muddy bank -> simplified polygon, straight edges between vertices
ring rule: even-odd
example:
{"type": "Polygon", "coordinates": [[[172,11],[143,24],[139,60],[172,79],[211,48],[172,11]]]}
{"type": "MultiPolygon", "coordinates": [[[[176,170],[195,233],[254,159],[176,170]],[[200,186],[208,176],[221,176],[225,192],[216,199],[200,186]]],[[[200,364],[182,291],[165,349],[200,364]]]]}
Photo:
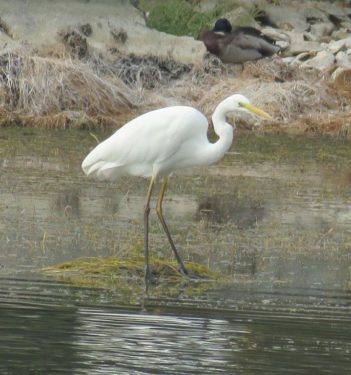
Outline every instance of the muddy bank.
{"type": "MultiPolygon", "coordinates": [[[[3,15],[1,20],[5,32],[0,36],[4,51],[0,57],[0,126],[33,126],[45,128],[79,128],[83,129],[104,128],[115,129],[137,115],[155,108],[170,105],[185,104],[197,107],[209,117],[218,102],[230,94],[239,92],[249,97],[253,102],[272,114],[274,121],[265,123],[264,131],[294,134],[324,134],[351,137],[351,127],[349,117],[351,94],[351,70],[345,70],[332,78],[332,71],[322,71],[313,67],[287,63],[284,55],[239,65],[224,65],[216,57],[207,55],[201,43],[190,37],[179,37],[156,31],[147,27],[148,18],[140,4],[124,1],[89,2],[83,6],[79,1],[66,4],[71,10],[69,17],[63,3],[55,4],[44,0],[32,2],[31,7],[27,6],[27,23],[14,13],[24,3],[18,0],[10,4],[1,4],[3,15]],[[52,23],[42,22],[46,15],[52,23]]],[[[259,120],[248,117],[234,118],[239,128],[249,129],[259,120]]]]}

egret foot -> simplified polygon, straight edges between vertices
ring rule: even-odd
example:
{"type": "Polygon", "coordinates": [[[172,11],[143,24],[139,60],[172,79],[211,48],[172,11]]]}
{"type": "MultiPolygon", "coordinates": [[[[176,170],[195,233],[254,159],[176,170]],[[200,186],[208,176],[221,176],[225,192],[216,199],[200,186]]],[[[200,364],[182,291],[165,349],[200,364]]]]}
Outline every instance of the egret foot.
{"type": "Polygon", "coordinates": [[[145,287],[145,294],[149,293],[148,292],[149,287],[152,285],[156,285],[157,283],[157,277],[151,270],[151,268],[146,266],[145,269],[144,283],[145,287]]]}
{"type": "Polygon", "coordinates": [[[187,277],[188,275],[189,277],[189,272],[182,263],[178,269],[178,272],[182,275],[187,277]]]}

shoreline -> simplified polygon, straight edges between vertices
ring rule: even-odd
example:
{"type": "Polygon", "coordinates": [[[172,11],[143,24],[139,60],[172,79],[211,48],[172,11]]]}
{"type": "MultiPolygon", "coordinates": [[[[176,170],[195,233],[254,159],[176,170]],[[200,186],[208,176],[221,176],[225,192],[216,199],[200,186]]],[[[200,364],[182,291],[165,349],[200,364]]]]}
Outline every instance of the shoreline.
{"type": "MultiPolygon", "coordinates": [[[[1,20],[5,27],[0,39],[4,50],[0,58],[0,95],[2,103],[0,111],[0,127],[15,126],[48,128],[115,129],[134,117],[153,109],[173,105],[184,104],[198,108],[210,119],[213,109],[225,97],[237,92],[245,95],[273,116],[274,121],[265,123],[263,131],[293,134],[340,136],[351,139],[351,122],[348,118],[351,105],[351,68],[336,72],[340,67],[333,66],[323,70],[301,62],[291,62],[288,56],[278,56],[238,65],[220,63],[218,58],[207,54],[202,43],[190,37],[178,37],[148,28],[144,14],[127,1],[113,2],[106,0],[97,7],[98,2],[93,1],[82,9],[80,2],[73,2],[70,17],[64,18],[65,7],[54,5],[45,0],[34,1],[32,8],[28,10],[28,23],[32,29],[24,41],[20,35],[27,30],[21,15],[14,18],[16,7],[23,5],[23,0],[16,0],[11,6],[2,4],[4,15],[1,20]],[[147,55],[139,43],[144,43],[147,50],[148,38],[156,38],[152,43],[160,46],[158,55],[152,54],[156,51],[149,47],[147,55]],[[48,14],[53,24],[36,24],[48,14]],[[49,34],[43,37],[43,31],[49,34]]],[[[245,117],[236,120],[239,129],[252,129],[257,120],[245,117]]],[[[275,11],[284,9],[283,1],[281,6],[269,7],[275,11]]],[[[315,52],[311,59],[306,62],[312,61],[321,52],[315,52]]],[[[326,48],[334,48],[333,40],[326,48]]],[[[339,41],[340,49],[344,48],[339,41]]]]}

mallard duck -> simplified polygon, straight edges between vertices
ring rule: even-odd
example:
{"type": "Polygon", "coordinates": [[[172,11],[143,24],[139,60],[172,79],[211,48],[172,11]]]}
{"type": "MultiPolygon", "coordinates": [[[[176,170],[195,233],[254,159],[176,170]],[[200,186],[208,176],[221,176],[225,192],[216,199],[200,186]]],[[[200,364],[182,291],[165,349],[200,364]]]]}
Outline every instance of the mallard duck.
{"type": "Polygon", "coordinates": [[[276,45],[274,40],[257,29],[252,27],[239,27],[232,29],[232,26],[228,20],[223,18],[217,20],[213,29],[204,32],[200,35],[199,39],[203,41],[208,51],[217,56],[225,63],[242,63],[246,61],[255,60],[272,55],[280,51],[280,47],[276,45]]]}

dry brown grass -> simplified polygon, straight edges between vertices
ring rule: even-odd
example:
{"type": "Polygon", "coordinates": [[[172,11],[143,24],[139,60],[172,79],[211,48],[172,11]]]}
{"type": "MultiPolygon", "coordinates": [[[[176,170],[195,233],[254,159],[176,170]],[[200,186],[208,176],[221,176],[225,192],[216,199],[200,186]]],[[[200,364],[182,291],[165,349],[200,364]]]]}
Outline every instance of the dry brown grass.
{"type": "Polygon", "coordinates": [[[0,127],[12,126],[33,127],[38,127],[48,129],[93,129],[97,128],[106,129],[115,128],[119,125],[112,117],[99,115],[94,117],[91,117],[82,112],[65,111],[60,113],[47,115],[23,115],[15,113],[8,113],[0,115],[0,127]]]}
{"type": "MultiPolygon", "coordinates": [[[[347,110],[351,104],[351,71],[347,71],[340,75],[336,81],[331,83],[325,78],[310,70],[305,71],[295,67],[290,67],[278,60],[264,60],[245,64],[242,71],[233,76],[233,74],[224,74],[212,84],[210,88],[201,91],[202,95],[197,98],[195,105],[210,117],[217,104],[227,96],[233,93],[240,93],[248,97],[254,104],[270,113],[275,118],[273,122],[266,121],[263,131],[274,132],[283,132],[291,134],[304,134],[317,135],[324,134],[351,137],[350,116],[347,110]]],[[[249,128],[259,120],[250,116],[236,118],[236,124],[240,127],[249,128]]]]}
{"type": "MultiPolygon", "coordinates": [[[[155,57],[138,58],[134,56],[124,57],[109,63],[100,59],[90,60],[89,63],[70,59],[67,55],[35,56],[24,55],[5,55],[0,58],[0,126],[6,126],[10,124],[51,128],[70,128],[117,127],[135,116],[157,107],[181,104],[191,105],[202,110],[209,118],[218,103],[230,94],[239,93],[246,95],[256,105],[264,109],[274,117],[274,122],[265,122],[267,131],[314,134],[332,134],[350,136],[350,122],[345,112],[351,103],[351,70],[343,73],[332,83],[312,70],[305,71],[285,64],[279,59],[266,59],[241,65],[224,65],[217,59],[210,59],[201,67],[188,67],[170,60],[161,60],[155,57]]],[[[247,128],[259,120],[249,117],[241,117],[236,119],[237,125],[247,128]]]]}
{"type": "Polygon", "coordinates": [[[154,56],[147,56],[141,57],[132,54],[128,56],[121,56],[118,58],[107,67],[110,71],[130,87],[138,87],[144,89],[151,89],[169,84],[170,82],[178,79],[187,73],[189,73],[192,67],[189,65],[177,62],[169,58],[167,59],[154,56]]]}
{"type": "Polygon", "coordinates": [[[338,95],[341,100],[351,101],[351,69],[343,71],[336,78],[330,85],[330,86],[334,91],[336,95],[338,95]]]}
{"type": "Polygon", "coordinates": [[[246,62],[243,66],[242,72],[240,76],[246,79],[258,78],[263,81],[279,82],[304,80],[305,81],[315,81],[319,79],[320,74],[318,71],[309,69],[302,69],[297,65],[290,65],[283,62],[280,57],[276,56],[274,58],[268,59],[263,59],[255,61],[246,62]]]}
{"type": "Polygon", "coordinates": [[[234,78],[222,80],[205,93],[199,104],[206,114],[211,114],[216,105],[225,97],[230,93],[240,93],[250,98],[253,103],[270,113],[277,121],[289,121],[303,114],[312,113],[320,113],[332,108],[336,108],[338,104],[334,97],[330,95],[326,86],[317,82],[313,86],[308,82],[303,81],[271,82],[263,82],[259,79],[251,79],[234,78]]]}
{"type": "Polygon", "coordinates": [[[63,111],[81,111],[90,116],[103,115],[114,115],[122,113],[134,106],[135,102],[132,91],[119,79],[111,76],[103,77],[96,74],[89,64],[69,59],[56,59],[51,57],[29,56],[17,56],[9,54],[2,57],[0,63],[0,103],[2,108],[22,114],[31,115],[45,115],[61,113],[63,111]]]}
{"type": "MultiPolygon", "coordinates": [[[[149,104],[154,107],[182,104],[194,106],[204,112],[206,116],[210,118],[216,105],[226,97],[234,93],[240,93],[249,97],[254,104],[264,109],[273,116],[274,122],[266,121],[263,131],[270,132],[282,132],[292,134],[324,134],[350,137],[350,122],[346,110],[350,104],[349,92],[351,75],[347,75],[332,84],[328,81],[327,77],[321,77],[318,72],[310,70],[302,70],[297,67],[288,66],[278,59],[271,60],[267,59],[256,62],[247,63],[242,66],[217,66],[216,71],[208,73],[203,69],[196,68],[188,75],[168,86],[163,86],[157,90],[150,91],[149,98],[149,104]]],[[[250,128],[260,120],[251,116],[238,116],[235,120],[237,126],[243,128],[250,128]]]]}
{"type": "Polygon", "coordinates": [[[338,136],[347,138],[351,139],[351,118],[349,113],[338,112],[340,113],[322,114],[318,116],[306,116],[292,122],[286,127],[285,127],[284,131],[290,134],[296,134],[321,135],[338,136]]]}

